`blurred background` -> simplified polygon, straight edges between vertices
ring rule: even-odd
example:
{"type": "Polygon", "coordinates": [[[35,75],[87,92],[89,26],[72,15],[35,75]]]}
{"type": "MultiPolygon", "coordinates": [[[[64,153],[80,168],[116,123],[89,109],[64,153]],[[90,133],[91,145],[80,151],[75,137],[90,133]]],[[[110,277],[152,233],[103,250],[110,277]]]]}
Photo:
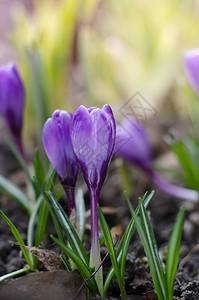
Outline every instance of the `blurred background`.
{"type": "Polygon", "coordinates": [[[144,121],[148,118],[163,120],[167,118],[181,117],[186,118],[188,103],[188,85],[183,72],[183,52],[188,49],[199,47],[199,0],[168,0],[163,2],[158,0],[125,0],[121,1],[85,0],[0,0],[0,64],[6,64],[10,61],[15,61],[25,82],[27,98],[24,123],[24,138],[29,142],[26,147],[31,147],[33,143],[41,140],[41,134],[44,122],[56,108],[69,110],[73,112],[81,104],[88,106],[101,106],[106,103],[111,105],[118,120],[129,113],[136,114],[139,105],[148,109],[149,117],[142,109],[138,117],[144,121]]]}

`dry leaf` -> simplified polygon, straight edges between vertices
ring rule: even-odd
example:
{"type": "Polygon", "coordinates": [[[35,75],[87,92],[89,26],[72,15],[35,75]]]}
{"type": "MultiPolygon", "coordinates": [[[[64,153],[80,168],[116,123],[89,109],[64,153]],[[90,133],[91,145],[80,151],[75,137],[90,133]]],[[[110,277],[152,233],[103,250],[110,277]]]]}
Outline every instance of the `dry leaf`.
{"type": "Polygon", "coordinates": [[[45,249],[40,249],[36,247],[24,246],[25,247],[27,251],[31,252],[34,256],[36,256],[38,260],[42,262],[47,270],[51,272],[61,270],[63,269],[61,264],[60,257],[58,254],[52,251],[45,249]]]}
{"type": "Polygon", "coordinates": [[[124,233],[123,227],[120,225],[118,225],[111,228],[111,235],[114,242],[115,240],[115,236],[117,235],[119,237],[118,242],[119,243],[124,233]]]}

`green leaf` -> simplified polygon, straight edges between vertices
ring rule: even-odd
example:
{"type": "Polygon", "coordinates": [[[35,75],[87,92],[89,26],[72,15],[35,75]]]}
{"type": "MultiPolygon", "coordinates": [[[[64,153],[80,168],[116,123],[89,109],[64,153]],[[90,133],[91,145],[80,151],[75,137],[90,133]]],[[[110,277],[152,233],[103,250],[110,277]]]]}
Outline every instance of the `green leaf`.
{"type": "Polygon", "coordinates": [[[110,230],[103,214],[98,204],[98,213],[101,226],[105,240],[109,253],[112,264],[118,283],[121,292],[124,296],[125,292],[124,283],[124,278],[121,277],[119,266],[118,264],[116,255],[112,238],[110,230]]]}
{"type": "MultiPolygon", "coordinates": [[[[135,223],[133,218],[132,218],[129,223],[122,238],[118,247],[116,255],[117,255],[117,260],[120,265],[121,275],[122,278],[124,278],[126,262],[126,259],[129,245],[132,238],[134,234],[136,228],[135,223]]],[[[114,275],[114,271],[113,267],[111,267],[106,277],[104,285],[104,295],[106,295],[109,286],[112,279],[114,275]]],[[[154,194],[153,190],[146,198],[146,193],[143,198],[144,206],[147,207],[154,194]]],[[[140,204],[138,204],[138,206],[136,210],[136,215],[139,215],[140,208],[140,204]]],[[[131,204],[129,199],[128,198],[128,203],[130,210],[133,209],[132,204],[131,204]]],[[[101,246],[104,242],[104,237],[103,237],[100,242],[102,242],[100,244],[101,246]]]]}
{"type": "MultiPolygon", "coordinates": [[[[25,244],[19,232],[12,222],[11,222],[5,214],[0,210],[0,214],[3,218],[10,228],[17,241],[19,245],[23,245],[25,246],[25,244]]],[[[34,268],[31,261],[29,253],[25,248],[25,247],[21,246],[20,247],[25,258],[27,263],[32,271],[33,269],[34,271],[34,268]]]]}
{"type": "MultiPolygon", "coordinates": [[[[48,174],[49,173],[48,177],[46,181],[45,190],[48,191],[53,191],[53,187],[54,189],[55,182],[57,175],[56,171],[51,166],[49,170],[48,174]]],[[[41,187],[41,184],[40,185],[41,187]]]]}
{"type": "Polygon", "coordinates": [[[100,239],[99,243],[100,247],[105,243],[105,239],[104,236],[100,239]]]}
{"type": "Polygon", "coordinates": [[[165,280],[164,276],[163,267],[160,259],[157,245],[153,230],[145,207],[141,204],[141,207],[140,216],[142,228],[144,229],[148,244],[150,248],[152,257],[152,263],[155,268],[162,294],[163,294],[164,298],[166,297],[166,293],[165,280]]]}
{"type": "Polygon", "coordinates": [[[68,271],[72,271],[69,261],[67,256],[63,257],[65,256],[61,255],[61,263],[64,269],[68,271]]]}
{"type": "Polygon", "coordinates": [[[45,174],[44,167],[40,158],[38,150],[37,149],[35,153],[34,166],[34,175],[36,179],[40,184],[43,187],[45,180],[45,174]]]}
{"type": "Polygon", "coordinates": [[[86,215],[85,204],[84,199],[83,190],[79,188],[77,191],[75,198],[76,216],[77,216],[78,224],[78,228],[81,239],[83,238],[84,233],[85,229],[86,215]]]}
{"type": "Polygon", "coordinates": [[[189,186],[189,187],[194,189],[199,190],[198,184],[199,180],[199,172],[196,167],[195,164],[195,160],[193,159],[191,154],[187,148],[187,147],[182,141],[178,141],[178,142],[171,146],[171,150],[175,153],[177,157],[184,172],[185,177],[186,181],[189,186]]]}
{"type": "Polygon", "coordinates": [[[39,213],[38,218],[38,222],[36,236],[35,245],[36,247],[40,245],[43,239],[45,232],[46,232],[48,223],[49,215],[48,205],[46,201],[43,199],[41,204],[39,213]]]}
{"type": "MultiPolygon", "coordinates": [[[[134,210],[131,211],[133,217],[136,225],[136,227],[143,245],[148,261],[152,276],[154,284],[158,297],[159,300],[166,300],[166,288],[164,275],[158,252],[157,251],[157,245],[155,240],[154,237],[153,231],[145,208],[142,202],[140,202],[140,221],[138,218],[134,210]]],[[[127,201],[130,201],[127,195],[125,194],[127,201]]]]}
{"type": "MultiPolygon", "coordinates": [[[[34,236],[36,220],[37,218],[39,209],[42,202],[43,196],[42,198],[42,194],[38,199],[35,205],[31,215],[28,223],[27,238],[27,245],[30,246],[34,246],[34,236]]],[[[32,263],[36,268],[37,265],[37,258],[31,253],[29,253],[32,263]]]]}
{"type": "MultiPolygon", "coordinates": [[[[123,236],[121,247],[122,251],[121,264],[120,269],[121,267],[121,276],[124,277],[125,273],[126,259],[129,246],[131,240],[136,228],[135,223],[133,217],[130,222],[128,227],[123,236]]],[[[146,207],[147,207],[152,198],[154,194],[154,191],[152,191],[147,197],[147,193],[146,192],[142,199],[143,200],[141,200],[145,208],[146,207]]],[[[140,213],[140,202],[136,210],[136,215],[138,216],[140,213]]],[[[128,205],[131,212],[133,208],[132,205],[129,200],[128,205]]],[[[120,247],[118,250],[120,251],[120,247]]]]}
{"type": "MultiPolygon", "coordinates": [[[[48,203],[44,200],[42,195],[41,194],[42,199],[40,207],[39,206],[38,221],[36,235],[35,242],[35,246],[39,246],[40,245],[47,230],[49,215],[49,208],[48,203]]],[[[54,169],[52,169],[48,172],[50,173],[49,179],[48,179],[46,184],[45,187],[46,190],[52,190],[54,186],[54,184],[56,177],[56,173],[54,169]]],[[[58,230],[60,239],[63,240],[63,235],[60,228],[56,225],[58,224],[56,222],[55,226],[58,230]]],[[[41,181],[40,184],[41,186],[41,181]]]]}
{"type": "Polygon", "coordinates": [[[50,200],[54,210],[65,233],[72,249],[79,255],[84,262],[88,265],[89,261],[88,256],[87,258],[86,252],[81,241],[74,228],[66,213],[58,202],[54,197],[52,193],[51,192],[47,192],[47,194],[50,200]]]}
{"type": "Polygon", "coordinates": [[[48,208],[48,209],[51,215],[55,228],[57,234],[61,242],[63,243],[67,242],[65,240],[65,238],[63,234],[62,229],[56,214],[54,211],[54,210],[50,205],[49,203],[48,208]]]}
{"type": "Polygon", "coordinates": [[[0,276],[0,283],[7,279],[12,278],[12,277],[20,275],[25,273],[29,273],[29,270],[24,268],[22,269],[20,269],[16,271],[12,272],[2,276],[0,276]]]}
{"type": "Polygon", "coordinates": [[[80,256],[83,261],[88,265],[89,264],[89,260],[86,254],[86,252],[81,241],[74,228],[67,215],[61,206],[55,198],[51,192],[44,192],[43,190],[42,194],[43,193],[45,199],[52,207],[64,231],[69,242],[71,247],[76,254],[80,256]]]}
{"type": "MultiPolygon", "coordinates": [[[[89,268],[81,258],[74,252],[70,249],[64,244],[60,241],[56,239],[52,234],[51,237],[52,239],[69,258],[73,261],[81,275],[84,280],[85,280],[91,276],[91,271],[89,268]]],[[[99,292],[94,277],[93,277],[88,281],[86,283],[87,287],[94,293],[92,294],[99,294],[99,292]]]]}
{"type": "Polygon", "coordinates": [[[31,212],[31,205],[30,201],[17,185],[16,185],[2,175],[0,175],[0,192],[14,199],[25,211],[29,216],[31,212]]]}
{"type": "Polygon", "coordinates": [[[183,225],[184,215],[185,211],[182,207],[178,215],[169,240],[167,256],[166,261],[166,265],[165,274],[168,292],[169,296],[169,300],[173,300],[173,287],[176,273],[177,269],[179,256],[179,252],[181,240],[183,225]]]}
{"type": "Polygon", "coordinates": [[[29,182],[32,186],[32,187],[35,192],[35,187],[32,176],[30,173],[30,172],[26,163],[19,153],[15,145],[10,139],[6,139],[6,141],[9,147],[19,163],[25,173],[27,178],[29,182]]]}

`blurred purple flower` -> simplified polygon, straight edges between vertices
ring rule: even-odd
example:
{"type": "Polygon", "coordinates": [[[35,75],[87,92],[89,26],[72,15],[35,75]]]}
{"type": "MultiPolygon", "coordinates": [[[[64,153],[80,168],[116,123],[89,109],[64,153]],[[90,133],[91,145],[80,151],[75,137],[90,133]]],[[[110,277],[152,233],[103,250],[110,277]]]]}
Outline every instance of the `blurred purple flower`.
{"type": "Polygon", "coordinates": [[[16,67],[13,63],[10,63],[6,66],[1,66],[0,69],[0,112],[2,116],[10,130],[12,134],[16,144],[22,156],[24,157],[24,154],[21,139],[21,134],[23,122],[23,115],[25,99],[25,93],[24,86],[16,67]]]}
{"type": "Polygon", "coordinates": [[[152,166],[152,162],[151,147],[148,138],[147,134],[143,125],[138,122],[135,118],[131,118],[133,119],[124,120],[117,128],[116,138],[114,151],[115,155],[116,155],[140,167],[149,175],[152,180],[160,189],[169,194],[180,198],[190,200],[195,202],[199,200],[199,194],[197,191],[181,187],[171,184],[166,181],[158,174],[153,170],[152,166]]]}
{"type": "Polygon", "coordinates": [[[148,168],[152,160],[151,149],[147,134],[143,125],[139,121],[134,118],[130,119],[129,118],[124,120],[121,124],[117,126],[116,137],[114,152],[117,156],[123,157],[124,159],[134,163],[144,169],[148,168]]]}
{"type": "Polygon", "coordinates": [[[42,138],[44,147],[49,160],[56,171],[59,179],[65,190],[68,200],[68,211],[69,217],[75,205],[75,189],[74,191],[77,178],[78,170],[78,164],[71,142],[70,127],[72,118],[72,114],[66,111],[62,110],[56,110],[52,115],[52,117],[48,119],[44,125],[42,138]]]}
{"type": "Polygon", "coordinates": [[[199,95],[199,47],[198,49],[194,49],[186,51],[184,54],[184,67],[186,76],[191,86],[195,92],[199,95]]]}
{"type": "Polygon", "coordinates": [[[88,187],[90,196],[91,206],[91,243],[93,266],[97,267],[99,263],[98,242],[98,221],[97,202],[98,204],[100,190],[106,176],[108,166],[113,152],[116,130],[114,117],[111,109],[109,105],[104,105],[102,109],[94,107],[88,109],[81,105],[74,114],[71,124],[71,136],[73,148],[82,169],[84,177],[88,187]]]}

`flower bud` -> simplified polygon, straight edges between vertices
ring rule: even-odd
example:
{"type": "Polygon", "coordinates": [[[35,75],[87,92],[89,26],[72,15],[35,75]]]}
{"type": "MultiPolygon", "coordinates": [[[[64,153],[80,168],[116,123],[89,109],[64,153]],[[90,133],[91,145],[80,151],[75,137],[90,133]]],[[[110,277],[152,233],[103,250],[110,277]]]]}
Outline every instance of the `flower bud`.
{"type": "Polygon", "coordinates": [[[44,126],[42,138],[44,147],[49,160],[56,171],[58,175],[60,181],[64,188],[67,195],[68,200],[68,204],[69,216],[72,210],[75,206],[74,196],[74,192],[78,171],[78,163],[71,143],[70,126],[72,118],[72,114],[66,111],[62,110],[56,110],[52,115],[52,117],[47,120],[44,126]]]}
{"type": "Polygon", "coordinates": [[[71,125],[71,137],[74,151],[76,155],[81,167],[83,171],[84,177],[89,189],[89,190],[93,189],[99,192],[104,181],[106,176],[107,170],[108,165],[111,158],[114,146],[115,140],[115,122],[112,111],[109,105],[105,105],[102,109],[96,108],[90,108],[88,109],[83,106],[80,106],[75,113],[72,120],[71,125]]]}
{"type": "Polygon", "coordinates": [[[1,66],[0,69],[0,112],[12,134],[16,144],[22,155],[23,149],[22,151],[21,138],[21,134],[23,122],[23,116],[25,97],[25,93],[24,86],[16,67],[12,62],[6,66],[1,66]]]}

